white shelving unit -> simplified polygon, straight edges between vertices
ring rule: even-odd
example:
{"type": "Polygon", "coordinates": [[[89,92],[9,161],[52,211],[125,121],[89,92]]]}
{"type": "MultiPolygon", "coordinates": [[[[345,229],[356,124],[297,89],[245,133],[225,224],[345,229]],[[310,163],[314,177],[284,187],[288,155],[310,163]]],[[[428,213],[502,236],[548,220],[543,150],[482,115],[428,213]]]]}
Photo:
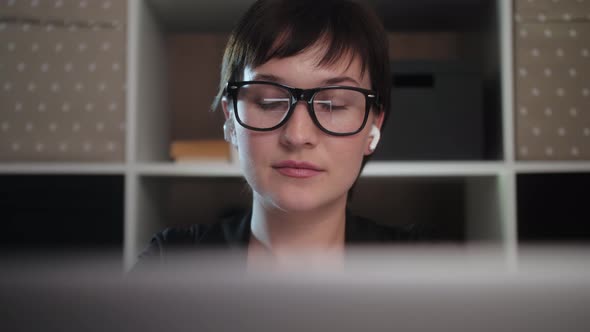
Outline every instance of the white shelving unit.
{"type": "MultiPolygon", "coordinates": [[[[227,32],[241,12],[249,5],[248,1],[220,1],[206,5],[201,2],[171,1],[151,1],[131,0],[129,4],[128,67],[128,144],[129,150],[127,162],[126,183],[125,262],[127,266],[133,263],[138,253],[146,244],[153,233],[170,224],[169,220],[160,220],[161,210],[155,197],[167,188],[169,183],[193,182],[196,188],[200,180],[224,178],[235,182],[238,192],[241,184],[239,167],[230,163],[172,164],[166,157],[169,141],[167,129],[169,124],[165,109],[166,73],[161,71],[165,68],[165,51],[163,46],[167,34],[191,32],[227,32]],[[214,16],[225,21],[219,22],[211,21],[214,16]]],[[[503,160],[410,162],[382,161],[369,162],[361,178],[398,182],[416,181],[439,188],[449,179],[458,183],[462,193],[455,197],[453,210],[460,210],[464,217],[466,242],[490,241],[504,248],[508,257],[515,257],[516,239],[515,185],[514,163],[512,153],[512,113],[511,74],[512,70],[511,5],[509,1],[498,1],[500,48],[499,54],[501,66],[500,73],[502,80],[502,149],[505,155],[503,160]]],[[[376,1],[375,6],[387,5],[386,1],[376,1]]]]}
{"type": "MultiPolygon", "coordinates": [[[[170,140],[170,121],[166,96],[168,77],[166,69],[166,38],[168,34],[201,32],[212,33],[227,32],[232,24],[251,1],[226,0],[209,2],[177,0],[129,0],[127,31],[127,104],[126,161],[118,164],[48,163],[0,164],[0,175],[21,174],[106,174],[123,176],[125,185],[124,242],[124,264],[129,268],[154,233],[178,221],[168,219],[172,209],[167,195],[190,194],[194,206],[201,199],[209,199],[201,205],[212,207],[223,206],[218,197],[231,202],[236,202],[243,198],[244,181],[237,165],[228,163],[174,164],[167,156],[170,140]],[[228,190],[227,195],[210,195],[211,190],[228,190]],[[216,196],[218,202],[211,205],[211,196],[216,196]]],[[[466,245],[482,243],[497,245],[504,253],[508,263],[516,262],[518,245],[517,229],[517,178],[519,174],[538,173],[590,173],[590,162],[516,162],[514,155],[514,127],[513,114],[514,86],[513,79],[512,0],[496,0],[493,29],[497,39],[497,53],[499,88],[499,156],[484,160],[459,161],[372,161],[366,167],[359,182],[368,182],[370,190],[382,190],[401,201],[403,194],[389,191],[396,187],[411,188],[418,203],[434,204],[416,208],[421,210],[436,209],[446,206],[461,219],[456,226],[463,229],[463,241],[466,245]]],[[[417,7],[427,11],[429,5],[436,5],[438,1],[422,0],[417,7]]],[[[473,2],[456,0],[450,2],[458,7],[473,2]]],[[[387,0],[369,1],[377,6],[387,6],[387,0]]],[[[381,201],[381,206],[389,205],[388,201],[381,201]]]]}

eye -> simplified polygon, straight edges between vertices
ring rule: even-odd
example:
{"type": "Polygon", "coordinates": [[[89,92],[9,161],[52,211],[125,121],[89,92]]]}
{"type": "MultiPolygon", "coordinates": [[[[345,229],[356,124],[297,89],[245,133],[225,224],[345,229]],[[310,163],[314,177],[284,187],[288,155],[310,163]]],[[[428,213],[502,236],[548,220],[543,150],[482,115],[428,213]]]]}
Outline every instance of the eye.
{"type": "Polygon", "coordinates": [[[283,111],[287,109],[288,109],[289,99],[285,98],[262,98],[258,100],[257,104],[260,108],[264,110],[277,111],[283,111]]]}
{"type": "Polygon", "coordinates": [[[340,100],[336,99],[332,100],[314,100],[314,108],[316,111],[331,112],[342,110],[346,110],[348,108],[347,107],[346,103],[340,100]]]}

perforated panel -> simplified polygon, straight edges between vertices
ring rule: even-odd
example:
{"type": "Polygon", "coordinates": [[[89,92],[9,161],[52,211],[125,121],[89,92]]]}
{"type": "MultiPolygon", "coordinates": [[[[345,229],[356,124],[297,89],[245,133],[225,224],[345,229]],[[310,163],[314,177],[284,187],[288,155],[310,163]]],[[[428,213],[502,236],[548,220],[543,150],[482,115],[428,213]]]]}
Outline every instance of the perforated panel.
{"type": "Polygon", "coordinates": [[[126,47],[124,18],[126,1],[73,1],[57,0],[53,1],[5,1],[0,4],[0,122],[0,160],[7,161],[120,161],[124,159],[125,139],[125,54],[126,47]]]}
{"type": "Polygon", "coordinates": [[[590,1],[578,0],[520,0],[516,2],[515,29],[515,52],[516,112],[515,116],[516,132],[517,158],[523,160],[563,160],[590,159],[590,1]]]}

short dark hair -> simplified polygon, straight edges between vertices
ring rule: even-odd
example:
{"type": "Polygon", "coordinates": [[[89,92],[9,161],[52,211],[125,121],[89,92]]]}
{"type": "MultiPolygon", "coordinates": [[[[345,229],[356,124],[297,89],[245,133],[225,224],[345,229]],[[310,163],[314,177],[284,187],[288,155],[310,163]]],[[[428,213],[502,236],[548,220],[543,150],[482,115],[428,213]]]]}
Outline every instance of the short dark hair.
{"type": "Polygon", "coordinates": [[[247,11],[238,22],[231,34],[223,58],[219,91],[212,107],[216,109],[224,94],[224,89],[228,81],[240,80],[246,67],[255,68],[274,58],[284,58],[298,54],[320,42],[326,41],[326,52],[319,62],[319,66],[330,65],[342,59],[342,55],[350,55],[350,62],[355,56],[361,60],[361,71],[364,75],[368,71],[371,81],[371,88],[378,93],[380,100],[377,112],[383,111],[386,119],[389,112],[390,100],[390,75],[387,38],[382,23],[373,10],[360,3],[348,0],[257,0],[247,11]]]}

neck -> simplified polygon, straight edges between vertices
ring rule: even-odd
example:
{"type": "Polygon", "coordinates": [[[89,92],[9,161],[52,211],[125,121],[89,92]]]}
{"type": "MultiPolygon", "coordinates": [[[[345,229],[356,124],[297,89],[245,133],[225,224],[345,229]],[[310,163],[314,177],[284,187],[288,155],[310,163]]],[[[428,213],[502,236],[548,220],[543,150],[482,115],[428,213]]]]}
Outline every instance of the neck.
{"type": "Polygon", "coordinates": [[[344,247],[345,224],[346,214],[346,197],[331,204],[311,211],[283,211],[276,208],[266,206],[259,197],[255,194],[253,201],[251,229],[252,234],[249,249],[249,253],[264,253],[277,260],[294,255],[304,256],[306,251],[310,252],[314,255],[324,253],[329,255],[336,254],[342,255],[344,247]]]}

